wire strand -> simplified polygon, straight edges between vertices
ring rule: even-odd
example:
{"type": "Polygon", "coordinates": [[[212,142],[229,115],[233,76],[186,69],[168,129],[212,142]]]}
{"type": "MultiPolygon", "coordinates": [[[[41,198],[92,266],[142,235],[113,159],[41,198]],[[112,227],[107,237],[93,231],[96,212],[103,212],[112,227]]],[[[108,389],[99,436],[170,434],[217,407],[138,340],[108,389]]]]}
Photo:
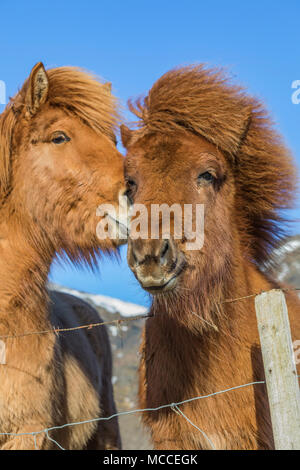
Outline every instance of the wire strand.
{"type": "MultiPolygon", "coordinates": [[[[189,403],[193,401],[203,399],[222,394],[254,385],[265,384],[265,381],[254,381],[242,385],[236,386],[223,390],[205,395],[198,396],[175,403],[171,403],[152,408],[148,408],[131,410],[116,413],[108,417],[99,417],[76,422],[67,423],[59,426],[55,426],[38,431],[29,432],[21,433],[14,433],[0,432],[0,436],[2,435],[9,436],[18,437],[26,435],[30,435],[35,436],[42,433],[45,433],[48,439],[54,442],[57,446],[63,450],[65,450],[59,443],[49,436],[49,432],[54,430],[65,429],[63,428],[79,425],[102,421],[107,421],[117,417],[119,417],[136,413],[147,412],[152,412],[167,408],[171,409],[178,406],[189,403]]],[[[197,429],[201,432],[203,432],[198,427],[197,429]]]]}
{"type": "MultiPolygon", "coordinates": [[[[27,332],[16,335],[0,335],[0,340],[9,339],[19,338],[33,335],[56,334],[67,332],[73,332],[82,329],[90,329],[96,327],[115,324],[120,325],[121,323],[125,323],[142,319],[152,318],[152,315],[148,314],[137,315],[137,316],[103,322],[94,323],[90,324],[86,324],[75,327],[69,328],[52,328],[47,330],[27,332]]],[[[267,292],[268,291],[260,291],[262,292],[252,294],[245,296],[232,299],[226,299],[220,303],[229,303],[238,301],[248,299],[267,292]]],[[[285,291],[300,291],[300,288],[282,288],[278,290],[285,291]]],[[[192,314],[197,315],[193,311],[192,314]]]]}
{"type": "Polygon", "coordinates": [[[175,407],[171,407],[171,408],[175,413],[184,417],[188,423],[189,423],[199,431],[205,438],[209,443],[213,450],[217,450],[216,449],[214,445],[203,430],[202,430],[197,426],[182,412],[178,406],[173,406],[175,407]]]}

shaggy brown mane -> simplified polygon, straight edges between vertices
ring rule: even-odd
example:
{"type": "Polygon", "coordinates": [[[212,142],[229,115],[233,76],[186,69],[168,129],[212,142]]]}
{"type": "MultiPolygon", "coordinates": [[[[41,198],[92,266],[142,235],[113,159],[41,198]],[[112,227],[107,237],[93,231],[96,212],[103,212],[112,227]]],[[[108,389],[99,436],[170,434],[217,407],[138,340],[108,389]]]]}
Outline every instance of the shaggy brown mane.
{"type": "Polygon", "coordinates": [[[138,124],[140,128],[136,133],[135,139],[150,133],[169,133],[183,127],[206,138],[220,149],[232,164],[236,178],[236,205],[238,221],[243,244],[252,259],[258,263],[264,262],[269,255],[270,248],[274,246],[283,232],[279,225],[282,221],[280,210],[290,207],[295,194],[295,171],[290,154],[282,142],[261,102],[255,98],[246,94],[242,88],[232,84],[224,72],[218,69],[209,69],[202,65],[196,65],[171,70],[160,78],[154,85],[145,99],[129,103],[130,110],[140,119],[138,124]]]}
{"type": "MultiPolygon", "coordinates": [[[[110,92],[110,84],[103,84],[93,75],[75,67],[60,67],[47,70],[47,74],[49,81],[49,92],[47,101],[50,105],[59,107],[67,112],[76,116],[98,133],[106,134],[110,139],[115,139],[114,134],[118,126],[120,118],[117,110],[118,104],[117,100],[110,92]]],[[[0,176],[1,194],[5,195],[8,190],[10,176],[9,174],[12,134],[19,115],[25,110],[25,98],[28,87],[29,80],[26,80],[21,90],[11,99],[6,108],[0,117],[0,176]]]]}

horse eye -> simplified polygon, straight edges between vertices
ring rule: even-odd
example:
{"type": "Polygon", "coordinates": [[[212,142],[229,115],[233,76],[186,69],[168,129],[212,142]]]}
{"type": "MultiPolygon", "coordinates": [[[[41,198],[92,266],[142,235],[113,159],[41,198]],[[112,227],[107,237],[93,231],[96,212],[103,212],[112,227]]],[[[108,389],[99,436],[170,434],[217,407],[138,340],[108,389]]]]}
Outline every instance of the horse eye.
{"type": "Polygon", "coordinates": [[[126,179],[126,186],[127,188],[125,194],[127,197],[131,205],[132,203],[133,205],[133,198],[134,194],[136,191],[137,185],[134,180],[130,179],[126,179]]]}
{"type": "Polygon", "coordinates": [[[204,182],[208,183],[212,183],[215,179],[215,177],[208,171],[206,171],[198,176],[198,183],[204,182]]]}
{"type": "Polygon", "coordinates": [[[63,143],[68,142],[71,140],[65,133],[61,132],[57,134],[52,138],[51,142],[58,145],[63,143]]]}

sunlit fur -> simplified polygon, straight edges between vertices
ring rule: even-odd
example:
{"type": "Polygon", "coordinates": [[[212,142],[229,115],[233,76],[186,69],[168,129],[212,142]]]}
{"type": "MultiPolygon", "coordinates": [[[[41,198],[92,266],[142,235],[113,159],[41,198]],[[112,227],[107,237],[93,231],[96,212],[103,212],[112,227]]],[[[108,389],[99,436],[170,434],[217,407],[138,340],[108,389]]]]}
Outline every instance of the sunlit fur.
{"type": "MultiPolygon", "coordinates": [[[[125,167],[125,178],[136,183],[132,196],[133,203],[144,204],[150,209],[151,204],[196,203],[205,204],[205,236],[203,249],[196,251],[186,251],[186,239],[175,240],[177,254],[185,255],[186,267],[178,278],[174,289],[154,296],[151,310],[154,316],[147,320],[141,347],[140,380],[139,399],[141,408],[150,408],[216,392],[255,381],[264,380],[264,374],[253,297],[231,302],[226,301],[281,286],[262,272],[260,265],[270,257],[270,250],[282,233],[281,211],[291,203],[295,194],[295,170],[290,155],[275,131],[261,103],[230,83],[222,72],[208,69],[203,66],[190,66],[170,71],[155,83],[144,102],[130,103],[130,108],[140,118],[137,131],[122,127],[123,142],[128,150],[125,167]],[[197,179],[198,175],[212,169],[216,177],[213,183],[200,185],[197,179]]],[[[258,384],[186,404],[179,407],[191,421],[205,432],[217,449],[270,449],[274,446],[265,384],[258,384]]],[[[169,407],[162,410],[143,414],[144,422],[150,429],[155,447],[159,449],[209,449],[212,445],[199,431],[169,407]]],[[[293,292],[287,292],[286,296],[294,341],[300,337],[300,301],[293,292]]],[[[146,254],[143,275],[148,267],[149,275],[154,263],[148,252],[150,241],[140,240],[146,254]]],[[[133,249],[138,243],[134,240],[130,240],[133,249]]],[[[129,257],[134,273],[136,268],[129,257]]]]}
{"type": "MultiPolygon", "coordinates": [[[[10,102],[0,118],[0,184],[1,188],[0,253],[0,335],[21,335],[26,332],[43,331],[55,327],[66,328],[100,321],[97,312],[80,300],[57,293],[48,294],[46,286],[50,266],[54,256],[67,254],[75,263],[84,260],[91,264],[99,251],[115,249],[119,243],[115,240],[97,240],[96,226],[100,219],[96,215],[97,206],[102,203],[118,204],[118,195],[123,189],[123,160],[115,146],[114,130],[118,121],[116,101],[111,94],[109,85],[101,83],[87,73],[74,68],[64,67],[45,71],[42,64],[36,64],[21,90],[10,102]],[[56,131],[63,131],[70,140],[58,145],[52,142],[56,131]]],[[[0,433],[25,433],[20,437],[0,435],[0,449],[34,449],[34,438],[25,434],[64,424],[113,414],[115,410],[111,381],[111,355],[107,332],[102,327],[91,331],[83,330],[62,335],[45,334],[6,339],[6,365],[0,365],[0,433]]],[[[119,448],[120,440],[117,420],[113,420],[103,424],[96,422],[50,432],[60,445],[67,449],[100,448],[119,448]]],[[[58,447],[43,433],[37,435],[36,444],[38,449],[50,449],[58,447]]]]}

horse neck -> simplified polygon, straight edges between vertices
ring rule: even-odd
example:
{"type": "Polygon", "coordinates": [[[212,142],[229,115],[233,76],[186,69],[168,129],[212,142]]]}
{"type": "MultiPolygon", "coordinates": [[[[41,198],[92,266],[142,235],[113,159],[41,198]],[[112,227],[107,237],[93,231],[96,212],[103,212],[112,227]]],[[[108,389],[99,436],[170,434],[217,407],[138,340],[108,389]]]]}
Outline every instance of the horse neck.
{"type": "Polygon", "coordinates": [[[37,227],[34,234],[31,230],[11,217],[4,219],[7,222],[2,222],[0,229],[0,313],[2,317],[19,312],[27,314],[33,318],[35,314],[40,319],[47,316],[47,293],[46,286],[48,274],[53,255],[51,251],[42,241],[42,237],[39,244],[37,237],[38,229],[37,227]]]}
{"type": "MultiPolygon", "coordinates": [[[[179,294],[171,295],[163,299],[154,299],[152,307],[153,319],[152,328],[158,331],[169,332],[168,337],[173,346],[177,342],[182,344],[183,338],[186,343],[200,343],[208,349],[222,347],[222,338],[226,337],[228,343],[231,337],[233,342],[244,340],[241,337],[240,320],[245,318],[250,304],[238,302],[228,302],[228,300],[243,297],[253,293],[255,288],[252,278],[261,275],[256,272],[256,268],[242,257],[236,249],[234,263],[227,262],[226,275],[219,274],[213,279],[209,279],[206,283],[200,278],[193,290],[187,289],[186,294],[183,286],[179,294]]],[[[187,348],[189,355],[191,350],[187,348]]]]}
{"type": "Polygon", "coordinates": [[[201,295],[201,286],[189,295],[189,301],[181,305],[185,310],[180,310],[179,302],[154,302],[152,309],[154,316],[147,320],[141,350],[141,380],[147,384],[147,395],[143,395],[141,387],[141,404],[145,407],[154,407],[166,403],[183,400],[198,395],[203,395],[235,385],[261,379],[263,372],[260,368],[260,359],[256,361],[255,372],[252,376],[252,345],[258,343],[257,330],[253,297],[234,302],[225,302],[225,300],[243,297],[256,292],[260,289],[267,289],[267,280],[248,262],[240,260],[227,280],[221,285],[212,287],[210,293],[218,297],[223,303],[219,302],[219,312],[215,313],[215,302],[202,301],[202,308],[207,310],[197,310],[197,316],[190,311],[201,304],[197,300],[201,295]]]}

